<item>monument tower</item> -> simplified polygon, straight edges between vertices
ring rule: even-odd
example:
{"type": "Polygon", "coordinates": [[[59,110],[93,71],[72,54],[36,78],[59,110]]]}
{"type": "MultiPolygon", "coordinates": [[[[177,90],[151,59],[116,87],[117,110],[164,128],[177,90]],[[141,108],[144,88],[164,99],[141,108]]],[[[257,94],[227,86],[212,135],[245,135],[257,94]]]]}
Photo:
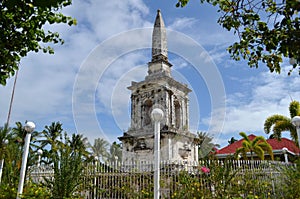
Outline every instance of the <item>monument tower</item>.
{"type": "Polygon", "coordinates": [[[165,26],[160,10],[158,9],[152,36],[152,58],[148,65],[148,74],[143,81],[137,82],[133,82],[128,88],[131,92],[131,124],[128,131],[123,134],[119,139],[122,143],[123,147],[122,156],[124,161],[149,161],[154,159],[154,123],[151,119],[151,111],[155,108],[161,108],[164,112],[164,118],[161,124],[161,138],[160,142],[161,150],[161,160],[168,161],[178,161],[182,160],[193,161],[198,161],[198,149],[195,144],[196,136],[189,132],[189,99],[188,95],[191,90],[185,85],[176,81],[171,75],[171,69],[172,65],[168,60],[167,37],[165,26]]]}

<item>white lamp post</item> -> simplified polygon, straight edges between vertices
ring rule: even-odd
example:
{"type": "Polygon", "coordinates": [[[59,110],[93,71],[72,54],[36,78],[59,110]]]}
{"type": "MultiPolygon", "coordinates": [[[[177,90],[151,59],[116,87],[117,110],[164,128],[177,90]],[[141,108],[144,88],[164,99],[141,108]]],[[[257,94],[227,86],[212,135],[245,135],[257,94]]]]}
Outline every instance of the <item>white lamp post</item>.
{"type": "Polygon", "coordinates": [[[160,122],[163,118],[164,114],[162,110],[158,108],[156,108],[152,110],[151,115],[152,119],[155,123],[154,128],[154,168],[154,199],[159,199],[160,195],[160,187],[159,183],[160,179],[160,122]]]}
{"type": "Polygon", "coordinates": [[[31,134],[33,131],[35,127],[35,124],[32,122],[27,122],[24,127],[26,132],[27,132],[25,139],[24,149],[22,159],[22,163],[21,167],[19,183],[17,195],[17,199],[20,199],[20,195],[21,195],[23,191],[23,187],[24,183],[26,169],[27,163],[28,154],[29,150],[29,146],[30,142],[31,134]]]}
{"type": "MultiPolygon", "coordinates": [[[[4,164],[4,156],[3,159],[0,160],[0,183],[1,185],[2,172],[4,164]]],[[[4,145],[7,145],[8,144],[8,140],[6,138],[3,142],[4,145]]]]}
{"type": "Polygon", "coordinates": [[[98,198],[97,197],[97,175],[96,177],[98,164],[99,159],[98,156],[95,156],[94,159],[95,166],[94,164],[95,168],[94,169],[94,176],[95,174],[94,179],[94,199],[98,198]]]}
{"type": "Polygon", "coordinates": [[[291,123],[292,121],[292,123],[296,128],[298,140],[298,144],[300,147],[300,116],[295,116],[294,118],[293,116],[291,123]]]}
{"type": "Polygon", "coordinates": [[[284,155],[285,163],[288,163],[288,153],[287,155],[288,150],[285,146],[283,149],[282,147],[282,151],[284,155]]]}
{"type": "Polygon", "coordinates": [[[40,149],[37,151],[38,155],[38,162],[37,166],[40,167],[41,157],[41,156],[43,153],[42,149],[40,149]]]}

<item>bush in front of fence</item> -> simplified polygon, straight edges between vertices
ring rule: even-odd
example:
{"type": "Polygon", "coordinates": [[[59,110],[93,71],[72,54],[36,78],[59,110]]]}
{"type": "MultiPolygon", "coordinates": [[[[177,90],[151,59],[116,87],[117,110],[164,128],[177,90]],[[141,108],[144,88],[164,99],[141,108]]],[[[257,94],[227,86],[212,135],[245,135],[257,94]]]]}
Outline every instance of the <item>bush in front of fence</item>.
{"type": "Polygon", "coordinates": [[[249,165],[245,164],[241,167],[236,168],[233,161],[217,162],[219,161],[211,161],[206,168],[209,168],[209,173],[203,173],[203,166],[198,167],[198,173],[192,173],[188,171],[181,171],[176,184],[176,190],[172,193],[171,198],[176,199],[189,198],[198,199],[213,198],[220,199],[229,198],[240,199],[244,198],[251,199],[257,198],[261,199],[280,198],[299,198],[299,192],[295,193],[287,187],[295,187],[295,190],[299,190],[299,167],[290,167],[272,166],[266,162],[267,166],[260,165],[255,168],[252,166],[253,162],[249,162],[249,165]],[[283,184],[287,182],[286,179],[291,183],[284,189],[283,184]],[[285,177],[287,169],[290,173],[289,177],[285,177]],[[264,169],[268,167],[268,170],[264,169]]]}
{"type": "Polygon", "coordinates": [[[300,160],[299,158],[294,162],[296,163],[295,166],[291,167],[287,167],[283,168],[284,179],[283,177],[283,179],[285,183],[283,183],[282,188],[284,195],[286,199],[300,199],[300,160]]]}
{"type": "MultiPolygon", "coordinates": [[[[210,160],[203,162],[199,162],[199,164],[164,163],[161,164],[160,183],[160,187],[161,199],[169,198],[180,199],[184,198],[189,199],[221,199],[225,198],[238,199],[250,199],[254,198],[265,199],[299,199],[300,190],[300,164],[296,165],[273,161],[229,160],[224,161],[216,160],[210,160]]],[[[141,199],[153,198],[153,175],[152,164],[133,165],[129,166],[123,163],[118,164],[98,164],[95,168],[95,165],[91,164],[85,168],[84,173],[80,176],[84,178],[84,182],[81,187],[77,198],[92,199],[96,198],[99,199],[103,198],[108,199],[126,199],[124,198],[141,199]]]]}

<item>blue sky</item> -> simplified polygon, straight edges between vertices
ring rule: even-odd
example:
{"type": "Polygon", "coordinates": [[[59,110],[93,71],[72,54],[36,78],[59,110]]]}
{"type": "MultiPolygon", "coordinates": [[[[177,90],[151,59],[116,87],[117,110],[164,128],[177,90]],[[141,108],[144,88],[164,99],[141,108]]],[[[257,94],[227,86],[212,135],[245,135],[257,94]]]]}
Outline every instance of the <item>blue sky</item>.
{"type": "MultiPolygon", "coordinates": [[[[295,72],[290,76],[286,75],[290,67],[287,60],[282,64],[282,74],[271,74],[263,64],[259,69],[249,68],[245,62],[236,62],[231,60],[225,49],[238,38],[231,32],[224,30],[217,24],[218,14],[215,8],[192,1],[184,8],[175,8],[176,1],[143,0],[130,0],[126,1],[112,0],[108,1],[96,0],[77,0],[69,7],[63,10],[64,14],[77,18],[78,26],[57,25],[49,27],[59,32],[65,41],[64,45],[54,45],[55,54],[32,53],[22,60],[16,88],[10,124],[20,121],[24,122],[28,120],[36,122],[37,130],[42,130],[45,125],[50,125],[54,121],[60,121],[67,132],[72,133],[81,133],[88,137],[91,143],[95,138],[102,137],[111,142],[116,140],[130,126],[130,93],[127,87],[134,81],[142,81],[147,73],[147,64],[151,59],[151,31],[155,18],[157,9],[161,9],[165,24],[168,30],[169,61],[173,64],[172,74],[175,79],[188,85],[193,91],[190,96],[190,128],[191,132],[206,131],[215,138],[216,143],[225,146],[231,137],[240,138],[238,134],[241,131],[267,136],[263,132],[263,122],[269,116],[275,114],[289,115],[288,108],[291,99],[300,100],[299,77],[295,72]]],[[[1,98],[0,103],[0,122],[6,122],[13,82],[13,77],[5,87],[0,87],[1,98]]]]}

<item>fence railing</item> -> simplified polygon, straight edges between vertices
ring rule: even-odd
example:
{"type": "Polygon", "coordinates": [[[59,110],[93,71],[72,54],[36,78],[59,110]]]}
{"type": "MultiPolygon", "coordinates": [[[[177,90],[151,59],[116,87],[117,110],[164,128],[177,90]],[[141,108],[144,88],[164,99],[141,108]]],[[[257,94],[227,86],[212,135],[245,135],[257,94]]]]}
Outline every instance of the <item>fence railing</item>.
{"type": "MultiPolygon", "coordinates": [[[[231,173],[235,173],[237,181],[234,183],[242,184],[246,174],[249,180],[255,180],[263,183],[266,182],[271,185],[269,190],[254,190],[252,191],[268,192],[264,194],[270,194],[274,195],[278,194],[278,188],[283,181],[284,177],[281,169],[294,165],[276,161],[244,160],[236,160],[226,161],[214,160],[216,161],[190,162],[178,162],[165,161],[160,163],[161,194],[161,198],[170,198],[184,187],[181,181],[182,175],[186,175],[198,182],[203,190],[209,191],[214,195],[216,185],[211,178],[208,178],[209,173],[203,173],[202,167],[208,167],[212,173],[216,167],[225,168],[231,173]]],[[[82,175],[84,182],[81,194],[87,199],[102,199],[145,198],[153,198],[153,181],[154,167],[153,162],[113,162],[105,164],[98,162],[87,166],[82,175]]],[[[54,173],[51,167],[40,166],[30,168],[30,177],[33,182],[41,182],[45,178],[52,178],[54,173]]],[[[232,184],[227,186],[236,186],[232,184]]]]}

